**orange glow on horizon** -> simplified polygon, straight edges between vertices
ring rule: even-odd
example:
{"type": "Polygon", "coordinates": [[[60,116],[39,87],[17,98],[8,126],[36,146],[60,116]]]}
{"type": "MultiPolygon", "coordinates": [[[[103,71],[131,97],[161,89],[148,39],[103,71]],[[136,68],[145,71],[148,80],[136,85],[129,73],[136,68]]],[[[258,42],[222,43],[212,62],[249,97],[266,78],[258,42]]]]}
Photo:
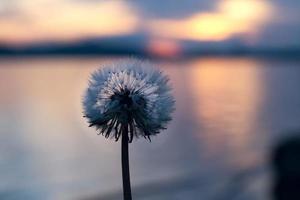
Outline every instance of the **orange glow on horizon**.
{"type": "Polygon", "coordinates": [[[175,56],[179,54],[181,50],[179,45],[174,41],[160,39],[156,39],[154,40],[150,40],[147,46],[147,51],[151,54],[155,56],[164,57],[171,57],[175,56]]]}

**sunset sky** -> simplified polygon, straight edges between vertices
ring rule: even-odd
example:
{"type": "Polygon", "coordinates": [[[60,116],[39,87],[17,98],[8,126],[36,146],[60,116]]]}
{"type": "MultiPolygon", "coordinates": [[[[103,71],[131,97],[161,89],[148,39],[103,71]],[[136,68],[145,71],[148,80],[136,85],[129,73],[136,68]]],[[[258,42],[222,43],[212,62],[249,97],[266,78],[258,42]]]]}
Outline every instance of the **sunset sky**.
{"type": "Polygon", "coordinates": [[[108,0],[0,0],[0,43],[13,44],[24,44],[48,41],[55,41],[60,42],[77,40],[84,38],[104,37],[128,35],[147,35],[150,44],[162,44],[167,48],[175,44],[179,40],[204,41],[219,42],[233,39],[237,39],[248,45],[265,46],[300,46],[300,40],[300,2],[293,0],[276,0],[272,1],[264,0],[187,0],[183,1],[179,0],[152,1],[146,0],[130,1],[108,0]]]}

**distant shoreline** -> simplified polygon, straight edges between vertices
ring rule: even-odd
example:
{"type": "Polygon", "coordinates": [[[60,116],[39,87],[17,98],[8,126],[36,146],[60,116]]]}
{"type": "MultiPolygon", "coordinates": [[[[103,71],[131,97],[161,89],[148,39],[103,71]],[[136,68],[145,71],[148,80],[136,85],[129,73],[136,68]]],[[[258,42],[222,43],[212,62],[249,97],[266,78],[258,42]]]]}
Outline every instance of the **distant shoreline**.
{"type": "MultiPolygon", "coordinates": [[[[99,56],[127,56],[148,57],[166,57],[164,56],[154,55],[145,51],[105,51],[87,50],[85,51],[75,50],[64,51],[56,50],[4,50],[0,48],[0,57],[42,57],[47,56],[45,57],[69,56],[73,57],[74,56],[90,57],[99,56]]],[[[281,58],[300,58],[300,50],[276,50],[266,51],[268,50],[250,51],[252,50],[246,51],[203,51],[185,52],[181,54],[170,56],[170,58],[174,57],[175,58],[182,58],[205,57],[216,57],[214,56],[221,57],[258,57],[281,58]]]]}

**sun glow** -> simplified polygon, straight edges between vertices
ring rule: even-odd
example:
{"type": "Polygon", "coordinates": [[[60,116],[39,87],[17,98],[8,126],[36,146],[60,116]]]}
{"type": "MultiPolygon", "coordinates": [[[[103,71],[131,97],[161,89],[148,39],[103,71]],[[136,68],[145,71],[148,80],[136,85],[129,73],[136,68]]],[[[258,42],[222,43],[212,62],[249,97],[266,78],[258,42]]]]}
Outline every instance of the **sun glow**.
{"type": "Polygon", "coordinates": [[[272,10],[270,5],[267,1],[251,0],[228,0],[226,1],[221,1],[218,5],[216,11],[196,14],[185,19],[177,20],[158,20],[149,22],[149,30],[154,35],[182,39],[205,40],[218,41],[226,39],[234,35],[247,33],[254,34],[262,24],[264,24],[269,18],[272,10]]]}
{"type": "Polygon", "coordinates": [[[148,42],[147,49],[148,53],[149,53],[152,55],[162,57],[173,57],[179,54],[181,50],[180,45],[177,44],[176,41],[173,41],[165,39],[153,39],[148,42]]]}

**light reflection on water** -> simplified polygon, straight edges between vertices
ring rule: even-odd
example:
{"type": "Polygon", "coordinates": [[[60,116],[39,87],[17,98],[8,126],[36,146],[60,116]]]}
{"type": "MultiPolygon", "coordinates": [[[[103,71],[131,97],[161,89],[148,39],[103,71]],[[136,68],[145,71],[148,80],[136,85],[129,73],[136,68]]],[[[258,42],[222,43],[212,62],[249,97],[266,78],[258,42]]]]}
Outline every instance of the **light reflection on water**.
{"type": "MultiPolygon", "coordinates": [[[[173,85],[176,102],[176,111],[168,129],[154,139],[151,144],[143,140],[135,141],[130,147],[132,186],[139,189],[132,192],[141,199],[193,199],[196,195],[208,199],[218,193],[226,193],[226,187],[231,186],[227,182],[237,174],[264,164],[271,143],[285,130],[299,128],[300,116],[300,94],[297,87],[300,83],[300,74],[299,61],[258,60],[249,58],[200,58],[180,61],[156,61],[170,77],[173,85]],[[159,185],[158,189],[152,189],[154,185],[159,185]]],[[[95,195],[120,198],[121,180],[120,153],[120,144],[97,136],[95,131],[88,127],[82,116],[81,97],[90,73],[103,63],[111,61],[115,58],[61,58],[0,58],[0,198],[21,199],[69,199],[91,197],[95,195]]],[[[239,188],[241,199],[266,199],[269,184],[264,175],[258,175],[257,179],[249,181],[248,188],[239,188]],[[253,187],[259,183],[259,187],[253,187]]]]}
{"type": "MultiPolygon", "coordinates": [[[[205,60],[198,60],[194,63],[192,68],[188,72],[188,77],[190,77],[190,86],[194,94],[194,107],[196,111],[196,117],[202,125],[203,133],[197,136],[204,141],[205,151],[222,156],[222,152],[226,149],[227,153],[232,155],[230,161],[240,159],[240,163],[245,161],[245,154],[253,153],[245,148],[249,145],[253,145],[251,139],[256,128],[255,120],[257,112],[260,108],[260,102],[263,97],[263,93],[261,86],[260,72],[257,68],[257,62],[250,60],[222,60],[209,59],[205,60]]],[[[250,156],[246,156],[248,160],[250,156]]],[[[263,136],[259,138],[264,139],[263,136]]]]}

